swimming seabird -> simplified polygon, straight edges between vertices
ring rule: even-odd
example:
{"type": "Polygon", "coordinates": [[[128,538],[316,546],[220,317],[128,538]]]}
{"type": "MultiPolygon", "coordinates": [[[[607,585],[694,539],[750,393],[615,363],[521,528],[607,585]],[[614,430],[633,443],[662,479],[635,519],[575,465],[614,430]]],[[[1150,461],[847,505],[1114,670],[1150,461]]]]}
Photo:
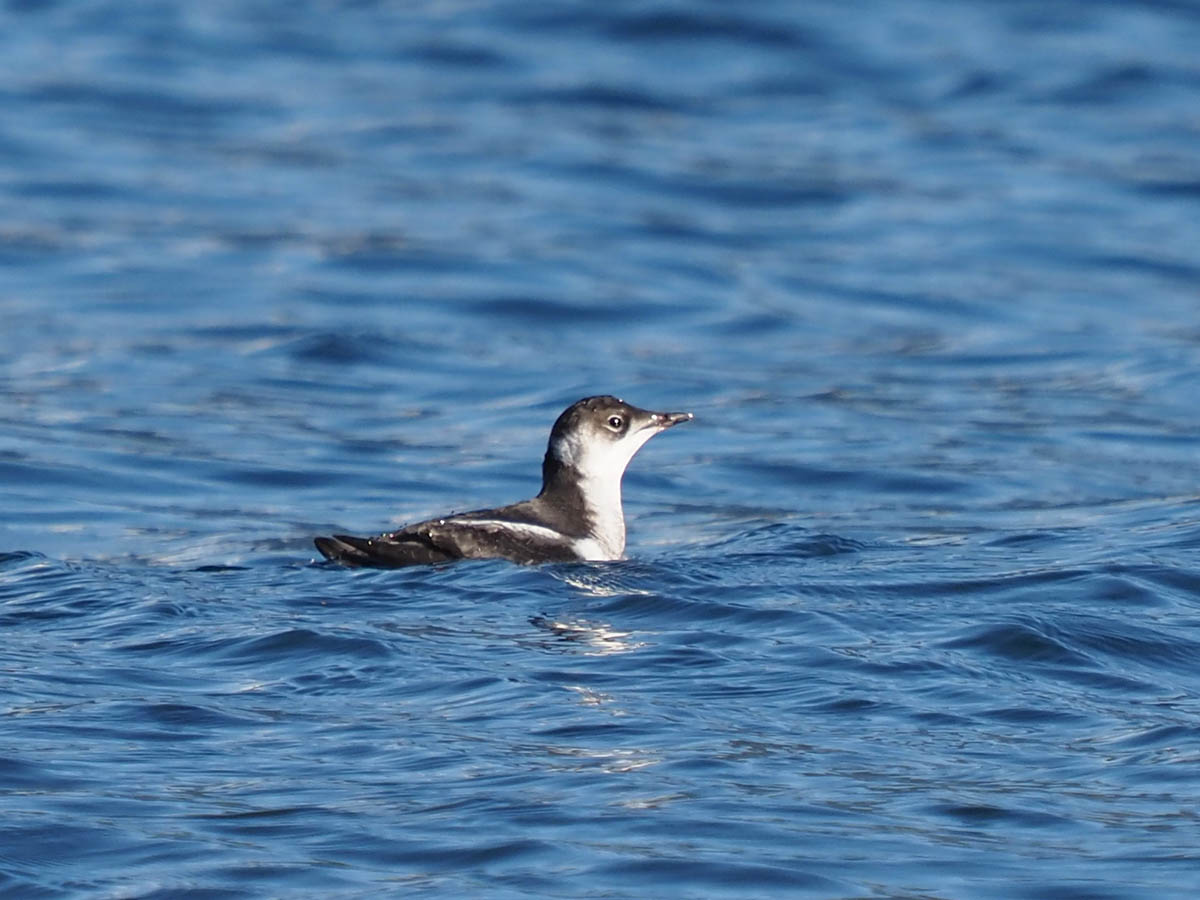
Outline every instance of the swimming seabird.
{"type": "Polygon", "coordinates": [[[394,567],[442,563],[458,559],[503,558],[525,564],[568,561],[621,559],[626,545],[621,486],[627,463],[650,438],[664,430],[694,417],[688,412],[650,412],[608,395],[585,398],[571,405],[558,418],[551,431],[542,469],[543,485],[537,497],[502,507],[454,514],[413,524],[371,539],[339,534],[315,539],[316,548],[328,559],[352,567],[394,567]]]}

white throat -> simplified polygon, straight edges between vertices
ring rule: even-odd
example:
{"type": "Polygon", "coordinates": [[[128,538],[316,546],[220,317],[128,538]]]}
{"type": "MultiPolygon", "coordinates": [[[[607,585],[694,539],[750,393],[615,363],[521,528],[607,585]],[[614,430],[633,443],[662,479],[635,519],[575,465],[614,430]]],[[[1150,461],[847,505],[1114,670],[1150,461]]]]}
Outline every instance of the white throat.
{"type": "Polygon", "coordinates": [[[646,428],[626,436],[620,442],[586,443],[576,435],[565,436],[556,447],[557,457],[580,474],[579,485],[585,507],[592,524],[592,531],[589,537],[576,542],[576,550],[585,558],[591,560],[617,560],[624,555],[626,535],[622,501],[622,479],[628,463],[637,452],[659,429],[646,428]]]}

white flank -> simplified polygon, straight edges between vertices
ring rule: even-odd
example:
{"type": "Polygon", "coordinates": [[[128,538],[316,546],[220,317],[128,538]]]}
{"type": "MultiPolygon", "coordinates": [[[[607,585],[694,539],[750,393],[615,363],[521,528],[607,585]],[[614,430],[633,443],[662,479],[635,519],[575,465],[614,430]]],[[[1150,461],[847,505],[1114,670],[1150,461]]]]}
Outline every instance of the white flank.
{"type": "MultiPolygon", "coordinates": [[[[522,534],[531,537],[563,543],[567,541],[564,535],[548,527],[534,524],[494,519],[459,518],[452,520],[466,525],[494,526],[514,534],[522,534]]],[[[570,540],[571,547],[581,559],[592,561],[602,561],[620,559],[621,551],[613,554],[610,547],[592,537],[570,540]]]]}
{"type": "Polygon", "coordinates": [[[449,519],[448,522],[456,522],[469,525],[495,526],[512,533],[523,534],[534,537],[556,541],[560,543],[565,541],[564,535],[554,529],[536,524],[494,519],[462,518],[449,519]]]}
{"type": "Polygon", "coordinates": [[[582,559],[590,561],[605,561],[619,559],[619,555],[613,556],[597,541],[591,538],[574,539],[572,546],[577,555],[582,559]]]}

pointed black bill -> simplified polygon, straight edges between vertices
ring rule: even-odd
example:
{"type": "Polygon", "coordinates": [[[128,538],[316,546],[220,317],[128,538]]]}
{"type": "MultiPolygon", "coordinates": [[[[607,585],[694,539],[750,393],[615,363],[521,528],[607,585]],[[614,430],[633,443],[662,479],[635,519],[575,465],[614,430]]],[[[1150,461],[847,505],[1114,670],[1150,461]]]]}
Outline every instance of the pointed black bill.
{"type": "Polygon", "coordinates": [[[687,412],[667,412],[665,413],[654,413],[652,416],[652,422],[659,427],[664,429],[694,419],[693,413],[687,412]]]}

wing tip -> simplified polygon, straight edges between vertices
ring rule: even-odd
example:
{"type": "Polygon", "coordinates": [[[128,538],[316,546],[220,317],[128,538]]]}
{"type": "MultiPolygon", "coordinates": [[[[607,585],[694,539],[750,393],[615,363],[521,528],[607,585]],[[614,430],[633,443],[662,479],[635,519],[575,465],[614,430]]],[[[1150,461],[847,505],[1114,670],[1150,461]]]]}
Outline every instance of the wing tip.
{"type": "Polygon", "coordinates": [[[314,538],[314,544],[316,548],[327,560],[351,566],[363,564],[368,558],[361,548],[355,545],[362,540],[346,535],[334,535],[332,536],[319,536],[314,538]]]}
{"type": "Polygon", "coordinates": [[[386,535],[373,539],[340,534],[314,537],[314,545],[326,560],[349,567],[399,568],[415,565],[433,565],[451,561],[457,556],[418,540],[394,540],[394,535],[386,535]]]}

